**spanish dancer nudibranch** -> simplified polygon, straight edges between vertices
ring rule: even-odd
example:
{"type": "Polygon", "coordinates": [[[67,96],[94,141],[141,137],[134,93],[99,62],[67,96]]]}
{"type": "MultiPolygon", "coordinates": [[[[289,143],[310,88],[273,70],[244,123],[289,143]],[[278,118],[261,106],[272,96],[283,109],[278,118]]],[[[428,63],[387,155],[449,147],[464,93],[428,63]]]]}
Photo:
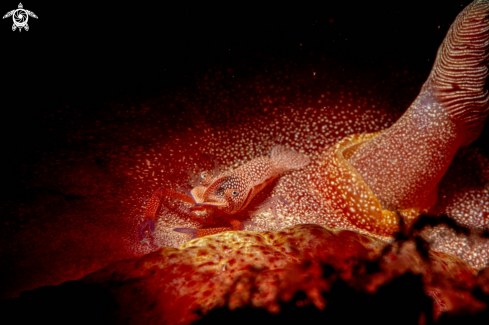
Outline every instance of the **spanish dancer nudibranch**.
{"type": "MultiPolygon", "coordinates": [[[[277,204],[276,216],[266,210],[256,214],[247,213],[236,216],[246,223],[245,230],[263,231],[274,230],[277,224],[283,227],[309,223],[350,230],[391,241],[403,225],[411,226],[421,213],[435,215],[450,214],[452,205],[440,203],[439,193],[448,191],[439,185],[459,148],[467,145],[477,138],[483,127],[488,114],[486,82],[487,72],[486,60],[489,36],[487,15],[489,6],[483,1],[476,1],[463,10],[451,27],[439,51],[431,73],[417,97],[403,116],[389,128],[382,130],[381,126],[392,123],[394,116],[379,110],[363,110],[359,104],[357,109],[352,108],[351,98],[345,98],[346,112],[339,107],[317,105],[299,110],[289,107],[265,107],[257,110],[263,118],[259,119],[249,112],[226,117],[227,121],[220,126],[218,122],[223,119],[220,108],[200,112],[200,124],[170,137],[176,142],[159,149],[184,162],[188,161],[195,165],[206,164],[195,155],[198,151],[215,156],[221,164],[231,169],[249,161],[277,144],[285,144],[311,157],[311,163],[305,168],[286,174],[279,178],[253,201],[257,206],[272,197],[280,197],[290,204],[277,204]],[[379,125],[370,130],[361,127],[362,119],[378,120],[379,125]],[[190,144],[177,153],[178,142],[190,144]]],[[[163,199],[157,217],[158,226],[154,237],[159,246],[178,246],[185,242],[189,236],[170,232],[175,228],[209,228],[212,224],[203,224],[192,220],[184,203],[163,199]]],[[[436,227],[425,234],[433,246],[442,251],[458,255],[478,267],[486,266],[489,256],[489,245],[482,239],[472,240],[473,246],[460,251],[457,245],[466,245],[467,238],[452,234],[449,240],[441,234],[448,231],[436,227]]],[[[470,205],[477,205],[479,218],[467,223],[471,227],[484,229],[489,212],[487,189],[482,185],[470,190],[478,195],[470,205]]],[[[185,185],[187,177],[183,174],[156,178],[156,186],[177,189],[185,185]]],[[[467,226],[466,210],[450,217],[467,226]]],[[[159,164],[163,171],[173,170],[160,161],[147,164],[159,164]]],[[[448,195],[454,199],[464,194],[453,190],[448,195]]],[[[486,157],[475,154],[484,165],[486,157]]],[[[323,93],[319,102],[329,102],[323,93]]]]}

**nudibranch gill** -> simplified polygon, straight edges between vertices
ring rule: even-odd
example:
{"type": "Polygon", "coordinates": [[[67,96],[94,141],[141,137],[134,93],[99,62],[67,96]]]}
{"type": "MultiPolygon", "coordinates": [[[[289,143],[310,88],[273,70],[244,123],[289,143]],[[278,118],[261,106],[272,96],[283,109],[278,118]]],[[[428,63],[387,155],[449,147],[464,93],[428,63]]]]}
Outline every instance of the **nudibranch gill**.
{"type": "MultiPolygon", "coordinates": [[[[179,166],[206,168],[209,162],[199,158],[199,152],[214,156],[220,164],[229,170],[264,155],[275,145],[285,145],[312,158],[305,168],[282,175],[256,196],[248,210],[274,196],[281,196],[290,204],[278,206],[276,223],[269,210],[251,216],[248,212],[235,216],[246,222],[246,230],[265,231],[299,224],[310,223],[360,232],[388,240],[400,230],[401,218],[408,224],[412,223],[421,211],[438,214],[453,210],[453,206],[438,204],[448,196],[438,197],[437,189],[455,199],[464,194],[465,188],[446,189],[442,179],[459,148],[472,142],[481,131],[487,117],[486,63],[489,34],[488,1],[475,1],[461,12],[453,24],[439,50],[433,70],[418,96],[400,119],[395,110],[378,108],[386,103],[368,98],[358,87],[337,89],[316,77],[322,72],[320,66],[310,75],[298,75],[294,83],[311,86],[312,91],[305,96],[293,92],[288,78],[282,78],[272,86],[266,86],[268,79],[257,79],[267,95],[265,100],[256,101],[252,94],[257,85],[235,77],[227,84],[225,73],[217,73],[214,81],[208,82],[207,75],[196,87],[198,95],[194,103],[180,98],[178,104],[165,102],[169,109],[191,113],[193,120],[167,117],[159,126],[169,128],[164,141],[154,142],[149,149],[139,150],[139,165],[134,167],[127,163],[124,172],[135,179],[148,198],[159,186],[175,190],[188,185],[186,173],[178,172],[179,166]],[[429,210],[437,202],[437,211],[429,210]],[[249,98],[249,103],[243,102],[243,98],[249,98]]],[[[163,198],[161,207],[157,213],[157,224],[154,243],[159,246],[179,246],[189,239],[188,235],[172,232],[175,227],[200,228],[208,226],[194,220],[188,213],[188,206],[183,202],[163,198]]],[[[471,150],[462,157],[472,157],[480,170],[471,189],[476,194],[457,206],[462,216],[475,210],[486,220],[489,211],[486,185],[487,157],[471,150]]],[[[476,260],[489,254],[468,249],[462,256],[468,260],[476,260]]],[[[485,221],[476,220],[476,227],[486,227],[485,221]]],[[[134,211],[144,210],[144,203],[134,211]]],[[[440,236],[439,242],[449,242],[440,236]]]]}

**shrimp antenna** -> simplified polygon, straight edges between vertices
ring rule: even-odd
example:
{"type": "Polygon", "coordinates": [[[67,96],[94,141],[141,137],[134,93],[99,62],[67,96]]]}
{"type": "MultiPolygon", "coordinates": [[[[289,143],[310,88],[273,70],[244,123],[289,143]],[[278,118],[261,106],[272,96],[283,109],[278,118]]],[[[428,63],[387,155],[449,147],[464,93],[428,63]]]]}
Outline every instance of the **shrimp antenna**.
{"type": "Polygon", "coordinates": [[[210,159],[214,162],[214,166],[213,177],[215,177],[219,175],[219,165],[217,160],[214,156],[207,154],[205,154],[201,153],[200,155],[206,158],[210,159]]]}

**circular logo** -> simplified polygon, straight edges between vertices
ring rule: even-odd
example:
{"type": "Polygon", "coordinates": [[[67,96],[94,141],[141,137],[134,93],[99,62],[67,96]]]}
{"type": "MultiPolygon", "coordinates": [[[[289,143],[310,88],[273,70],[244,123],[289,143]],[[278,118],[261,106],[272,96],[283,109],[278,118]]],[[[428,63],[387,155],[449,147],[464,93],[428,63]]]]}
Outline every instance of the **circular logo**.
{"type": "Polygon", "coordinates": [[[27,12],[23,9],[16,9],[13,15],[14,24],[18,27],[22,27],[26,25],[28,20],[28,16],[27,12]]]}

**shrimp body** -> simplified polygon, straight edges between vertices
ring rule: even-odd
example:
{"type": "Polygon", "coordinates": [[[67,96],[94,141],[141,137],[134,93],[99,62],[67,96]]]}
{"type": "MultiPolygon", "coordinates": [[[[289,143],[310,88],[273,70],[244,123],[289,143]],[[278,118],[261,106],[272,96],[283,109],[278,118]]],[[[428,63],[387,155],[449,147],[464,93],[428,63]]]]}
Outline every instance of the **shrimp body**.
{"type": "MultiPolygon", "coordinates": [[[[302,168],[311,162],[309,158],[293,150],[277,144],[271,151],[270,157],[264,156],[256,158],[245,164],[233,170],[218,174],[217,162],[213,175],[206,172],[201,173],[199,179],[195,178],[194,187],[190,192],[190,196],[185,194],[162,188],[156,191],[149,201],[145,214],[145,219],[140,228],[139,235],[141,239],[145,228],[149,226],[151,231],[154,231],[154,220],[162,196],[171,197],[192,204],[191,215],[202,222],[216,213],[231,215],[237,213],[245,208],[257,194],[281,174],[287,171],[302,168]]],[[[242,230],[244,227],[241,221],[231,218],[227,218],[233,227],[196,229],[188,228],[175,228],[174,231],[191,234],[193,238],[200,237],[229,230],[242,230]]],[[[268,208],[277,199],[266,203],[268,208]]],[[[279,196],[278,200],[286,203],[285,199],[279,196]]]]}
{"type": "Polygon", "coordinates": [[[212,206],[227,214],[234,214],[244,209],[256,195],[282,173],[287,171],[301,168],[305,166],[310,162],[309,158],[295,151],[279,145],[272,149],[269,157],[264,156],[256,158],[245,164],[231,171],[225,172],[215,177],[209,181],[209,185],[205,186],[201,185],[194,188],[191,192],[191,194],[196,203],[196,208],[200,206],[212,206]]]}

